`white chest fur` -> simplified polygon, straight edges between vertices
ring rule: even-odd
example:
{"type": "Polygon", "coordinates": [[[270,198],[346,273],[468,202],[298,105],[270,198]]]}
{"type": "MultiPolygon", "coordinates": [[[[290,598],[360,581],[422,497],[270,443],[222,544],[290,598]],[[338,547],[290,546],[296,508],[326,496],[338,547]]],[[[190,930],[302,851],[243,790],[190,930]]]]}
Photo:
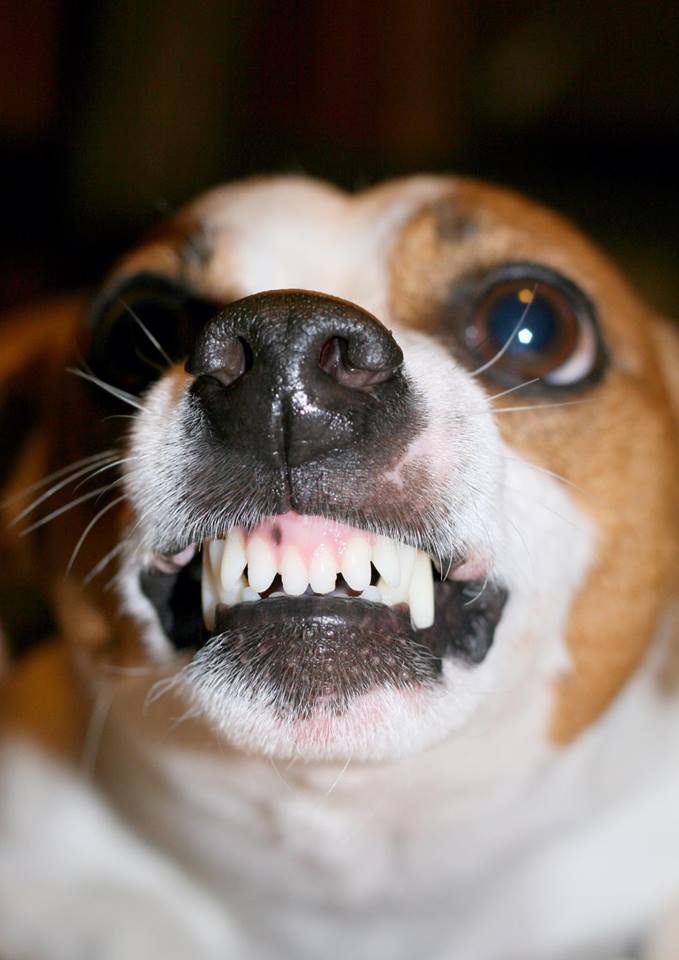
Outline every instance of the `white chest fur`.
{"type": "Polygon", "coordinates": [[[462,740],[390,766],[286,767],[214,748],[199,755],[189,745],[190,731],[158,739],[147,724],[148,739],[128,739],[135,704],[121,701],[112,711],[99,760],[102,776],[134,823],[199,877],[222,903],[243,936],[251,957],[402,957],[423,956],[491,960],[562,958],[608,956],[643,931],[679,888],[679,825],[670,813],[679,801],[679,771],[665,759],[679,748],[679,709],[657,698],[650,664],[600,724],[566,753],[528,747],[544,717],[544,703],[526,701],[513,720],[490,734],[481,720],[462,740]]]}

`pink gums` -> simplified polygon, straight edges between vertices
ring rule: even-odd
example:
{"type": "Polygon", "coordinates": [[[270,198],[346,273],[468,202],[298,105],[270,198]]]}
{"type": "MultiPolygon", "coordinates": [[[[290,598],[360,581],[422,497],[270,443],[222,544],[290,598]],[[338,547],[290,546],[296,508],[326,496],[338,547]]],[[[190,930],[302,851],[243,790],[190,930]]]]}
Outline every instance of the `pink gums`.
{"type": "Polygon", "coordinates": [[[285,514],[267,519],[252,531],[242,532],[245,546],[255,535],[267,541],[273,550],[277,561],[287,547],[295,547],[308,567],[315,550],[322,544],[339,560],[344,552],[349,541],[359,538],[373,546],[375,535],[323,517],[300,515],[292,511],[285,514]]]}

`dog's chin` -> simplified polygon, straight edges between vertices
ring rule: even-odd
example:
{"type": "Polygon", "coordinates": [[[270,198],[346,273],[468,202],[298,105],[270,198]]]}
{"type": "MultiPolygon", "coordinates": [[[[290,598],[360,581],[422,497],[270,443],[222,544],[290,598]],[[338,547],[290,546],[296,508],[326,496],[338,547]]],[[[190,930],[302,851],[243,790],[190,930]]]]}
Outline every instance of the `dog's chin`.
{"type": "Polygon", "coordinates": [[[181,677],[184,693],[230,743],[244,750],[279,757],[302,756],[309,759],[342,760],[352,757],[372,760],[403,755],[430,745],[448,732],[450,724],[448,667],[468,673],[486,658],[508,595],[502,587],[488,580],[435,580],[433,622],[427,628],[417,628],[406,602],[389,605],[377,599],[377,588],[361,597],[341,580],[329,595],[314,594],[309,587],[301,596],[289,596],[274,587],[255,602],[217,603],[209,630],[205,625],[200,578],[205,566],[199,550],[178,569],[145,568],[140,575],[141,591],[150,599],[166,634],[175,647],[188,648],[193,656],[181,677]]]}

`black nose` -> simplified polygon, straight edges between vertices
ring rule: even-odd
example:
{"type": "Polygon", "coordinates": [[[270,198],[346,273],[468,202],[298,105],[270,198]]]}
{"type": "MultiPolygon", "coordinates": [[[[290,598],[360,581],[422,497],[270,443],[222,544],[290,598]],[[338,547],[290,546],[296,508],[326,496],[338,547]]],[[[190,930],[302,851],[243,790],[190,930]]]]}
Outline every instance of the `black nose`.
{"type": "Polygon", "coordinates": [[[403,405],[409,388],[402,372],[403,354],[389,331],[373,316],[354,304],[330,296],[297,290],[279,290],[256,294],[229,305],[203,328],[187,364],[187,371],[197,378],[192,388],[209,419],[212,437],[232,449],[248,453],[270,466],[292,468],[336,454],[355,457],[386,438],[389,448],[403,426],[403,405]]]}

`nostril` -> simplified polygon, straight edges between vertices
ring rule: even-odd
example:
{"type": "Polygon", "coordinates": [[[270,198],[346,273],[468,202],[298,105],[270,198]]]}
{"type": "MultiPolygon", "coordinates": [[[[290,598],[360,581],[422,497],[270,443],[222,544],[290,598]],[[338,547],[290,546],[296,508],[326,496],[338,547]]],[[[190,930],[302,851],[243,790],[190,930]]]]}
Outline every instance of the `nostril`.
{"type": "Polygon", "coordinates": [[[325,372],[334,377],[336,371],[342,362],[342,353],[346,354],[346,342],[337,337],[332,337],[325,341],[321,349],[319,364],[320,368],[325,372]]]}
{"type": "Polygon", "coordinates": [[[319,366],[326,374],[342,385],[354,389],[363,389],[388,380],[395,372],[391,366],[378,369],[366,369],[352,366],[348,359],[348,343],[345,339],[335,336],[325,341],[321,349],[319,360],[319,366]]]}
{"type": "Polygon", "coordinates": [[[242,373],[241,375],[248,372],[252,368],[254,361],[254,356],[252,347],[244,338],[240,337],[238,339],[242,347],[244,362],[242,373]]]}
{"type": "Polygon", "coordinates": [[[210,344],[208,350],[203,351],[198,362],[194,356],[187,364],[187,371],[194,374],[208,376],[216,380],[224,386],[229,386],[237,380],[253,366],[253,352],[249,343],[241,337],[228,336],[215,338],[210,344]]]}

